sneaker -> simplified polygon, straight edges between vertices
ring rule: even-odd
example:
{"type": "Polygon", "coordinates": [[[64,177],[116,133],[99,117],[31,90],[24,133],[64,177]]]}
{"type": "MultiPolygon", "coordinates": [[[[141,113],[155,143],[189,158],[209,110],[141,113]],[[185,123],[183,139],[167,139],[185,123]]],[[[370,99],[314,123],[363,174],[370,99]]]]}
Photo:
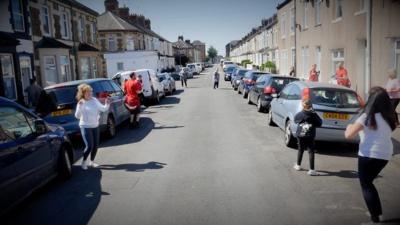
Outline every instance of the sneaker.
{"type": "Polygon", "coordinates": [[[293,167],[296,171],[300,171],[301,169],[300,165],[295,164],[293,167]]]}
{"type": "Polygon", "coordinates": [[[88,160],[84,160],[83,159],[82,164],[81,166],[83,170],[87,170],[88,169],[89,161],[88,160]]]}
{"type": "Polygon", "coordinates": [[[99,165],[96,163],[92,161],[90,161],[90,165],[88,165],[94,168],[98,167],[99,165]]]}
{"type": "Polygon", "coordinates": [[[306,173],[311,176],[315,176],[319,174],[314,170],[310,170],[306,173]]]}

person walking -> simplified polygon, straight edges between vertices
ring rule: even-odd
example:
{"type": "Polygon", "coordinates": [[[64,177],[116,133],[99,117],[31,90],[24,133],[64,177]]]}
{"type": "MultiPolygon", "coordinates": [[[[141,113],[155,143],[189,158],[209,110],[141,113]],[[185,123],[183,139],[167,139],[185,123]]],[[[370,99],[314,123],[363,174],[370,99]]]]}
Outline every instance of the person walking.
{"type": "Polygon", "coordinates": [[[303,110],[295,115],[294,121],[298,126],[296,133],[297,138],[298,142],[298,150],[297,161],[293,168],[298,171],[302,170],[301,169],[301,164],[304,151],[308,148],[309,156],[309,164],[310,168],[308,172],[310,176],[318,175],[315,169],[315,163],[314,165],[315,157],[315,143],[314,143],[316,132],[316,128],[322,126],[322,121],[316,112],[313,111],[312,105],[311,101],[307,99],[302,101],[303,110]]]}
{"type": "Polygon", "coordinates": [[[392,104],[394,109],[396,110],[397,106],[399,105],[400,99],[400,78],[399,80],[396,76],[396,70],[392,69],[391,68],[388,72],[388,80],[386,86],[386,90],[388,93],[392,104]]]}
{"type": "Polygon", "coordinates": [[[187,82],[188,74],[188,70],[184,68],[182,68],[180,74],[179,73],[182,87],[184,87],[184,85],[187,89],[187,82]]]}
{"type": "Polygon", "coordinates": [[[351,83],[349,78],[348,77],[348,73],[346,69],[344,67],[344,63],[340,61],[338,69],[336,71],[335,75],[337,82],[337,84],[343,86],[351,88],[351,83]]]}
{"type": "Polygon", "coordinates": [[[319,80],[319,74],[316,68],[318,67],[316,66],[318,65],[314,64],[313,63],[312,68],[309,73],[309,81],[316,82],[320,81],[319,80]]]}
{"type": "Polygon", "coordinates": [[[374,180],[386,165],[391,158],[393,153],[393,144],[391,138],[392,134],[399,122],[395,116],[395,112],[390,102],[389,96],[385,89],[380,87],[372,87],[369,92],[369,96],[365,107],[360,117],[356,120],[354,124],[349,124],[346,129],[345,133],[345,137],[350,139],[359,134],[360,138],[358,157],[358,174],[363,196],[369,211],[369,213],[373,222],[378,223],[382,214],[382,208],[378,192],[373,183],[374,180]]]}
{"type": "Polygon", "coordinates": [[[76,96],[77,101],[78,101],[75,113],[75,117],[79,120],[79,125],[81,132],[82,137],[85,144],[82,163],[82,169],[87,170],[88,166],[92,167],[96,167],[99,165],[94,162],[97,152],[99,141],[99,124],[100,112],[105,112],[109,109],[110,105],[110,100],[106,97],[105,105],[101,104],[96,98],[92,97],[92,89],[89,85],[85,84],[78,85],[78,90],[76,96]],[[88,158],[90,154],[90,160],[88,158]]]}
{"type": "Polygon", "coordinates": [[[31,107],[35,108],[38,104],[38,103],[42,89],[43,90],[36,82],[36,78],[32,78],[31,80],[30,78],[30,85],[27,87],[26,87],[24,91],[27,93],[28,99],[28,106],[31,107]]]}
{"type": "Polygon", "coordinates": [[[295,70],[293,65],[291,68],[290,66],[290,70],[289,75],[291,77],[295,77],[295,70]]]}
{"type": "Polygon", "coordinates": [[[214,79],[213,77],[214,83],[214,89],[218,88],[219,84],[220,75],[217,69],[216,72],[214,74],[214,79]]]}
{"type": "Polygon", "coordinates": [[[130,75],[131,79],[127,80],[124,85],[124,92],[126,93],[125,104],[125,105],[130,112],[131,113],[130,120],[130,124],[132,128],[137,127],[139,126],[139,122],[140,118],[139,119],[141,103],[139,94],[143,93],[142,92],[142,85],[139,79],[136,78],[136,75],[133,71],[130,75]]]}

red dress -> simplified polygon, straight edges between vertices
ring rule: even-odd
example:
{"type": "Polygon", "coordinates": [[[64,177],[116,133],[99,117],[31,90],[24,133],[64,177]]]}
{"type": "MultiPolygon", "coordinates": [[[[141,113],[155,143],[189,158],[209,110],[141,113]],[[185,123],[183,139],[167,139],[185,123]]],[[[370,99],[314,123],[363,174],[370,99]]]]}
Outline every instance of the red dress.
{"type": "Polygon", "coordinates": [[[309,76],[309,81],[318,82],[318,75],[316,70],[311,70],[309,76]]]}
{"type": "Polygon", "coordinates": [[[336,72],[336,74],[337,84],[343,86],[348,87],[352,86],[351,85],[350,81],[348,77],[347,70],[343,68],[338,68],[336,72]]]}
{"type": "Polygon", "coordinates": [[[138,92],[140,92],[142,88],[142,87],[141,83],[137,80],[134,80],[130,79],[126,81],[124,85],[124,90],[126,94],[125,103],[130,110],[132,109],[133,110],[139,108],[140,108],[140,99],[138,95],[138,92]]]}

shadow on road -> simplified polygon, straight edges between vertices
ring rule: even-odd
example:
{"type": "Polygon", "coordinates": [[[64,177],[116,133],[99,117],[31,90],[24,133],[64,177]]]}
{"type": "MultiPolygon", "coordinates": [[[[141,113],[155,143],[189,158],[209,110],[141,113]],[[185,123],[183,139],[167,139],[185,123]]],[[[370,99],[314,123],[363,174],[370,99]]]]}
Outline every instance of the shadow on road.
{"type": "Polygon", "coordinates": [[[1,224],[8,225],[51,225],[55,224],[60,225],[87,225],[97,208],[103,195],[110,195],[110,193],[102,192],[101,185],[102,171],[98,169],[91,169],[84,171],[78,166],[73,166],[73,177],[67,181],[61,181],[57,179],[49,184],[40,189],[7,215],[5,218],[1,218],[1,224]]]}
{"type": "Polygon", "coordinates": [[[168,164],[157,162],[149,162],[145,164],[129,164],[109,165],[100,165],[98,168],[102,170],[123,170],[129,172],[144,172],[145,170],[156,169],[161,169],[168,164]]]}
{"type": "Polygon", "coordinates": [[[173,94],[173,96],[182,94],[183,92],[184,94],[184,90],[182,89],[177,89],[173,94]]]}
{"type": "Polygon", "coordinates": [[[230,88],[219,88],[217,89],[223,90],[227,90],[232,91],[234,89],[230,88]]]}
{"type": "Polygon", "coordinates": [[[358,156],[358,145],[354,145],[342,143],[322,142],[316,142],[316,148],[318,152],[318,154],[332,156],[337,156],[348,157],[357,158],[358,156]]]}
{"type": "Polygon", "coordinates": [[[160,102],[160,103],[155,106],[151,106],[151,108],[157,108],[155,107],[159,106],[174,104],[179,104],[180,102],[180,98],[178,98],[173,96],[169,96],[165,98],[160,102]]]}
{"type": "Polygon", "coordinates": [[[329,171],[318,170],[318,175],[321,176],[335,176],[343,178],[358,178],[358,173],[355,171],[347,170],[343,170],[335,172],[329,171]]]}
{"type": "Polygon", "coordinates": [[[174,126],[166,126],[162,125],[160,126],[152,128],[155,129],[171,129],[182,128],[185,126],[176,126],[178,125],[174,126]]]}

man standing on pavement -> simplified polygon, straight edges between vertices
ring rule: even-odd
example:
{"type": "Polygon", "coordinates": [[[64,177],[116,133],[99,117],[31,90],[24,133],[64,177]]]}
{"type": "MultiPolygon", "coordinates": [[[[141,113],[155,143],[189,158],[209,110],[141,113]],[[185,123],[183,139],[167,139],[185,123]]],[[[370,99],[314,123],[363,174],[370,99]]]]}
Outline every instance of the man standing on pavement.
{"type": "Polygon", "coordinates": [[[218,88],[219,84],[220,74],[219,75],[218,70],[216,70],[216,72],[214,74],[214,89],[218,88]]]}
{"type": "Polygon", "coordinates": [[[136,75],[133,71],[130,75],[131,79],[127,80],[124,85],[124,91],[126,94],[125,105],[130,112],[131,113],[130,120],[130,124],[132,128],[140,126],[139,125],[139,117],[141,104],[139,95],[142,91],[142,86],[140,82],[136,77],[136,75]]]}
{"type": "Polygon", "coordinates": [[[35,108],[37,106],[41,91],[44,90],[36,83],[36,79],[35,78],[31,78],[33,79],[30,79],[30,84],[24,91],[27,93],[28,97],[28,106],[35,108]]]}
{"type": "Polygon", "coordinates": [[[317,70],[316,69],[317,66],[315,65],[317,64],[313,64],[312,67],[311,71],[309,73],[309,81],[316,82],[320,81],[319,80],[319,75],[317,70]]]}
{"type": "Polygon", "coordinates": [[[186,89],[187,88],[187,84],[188,70],[184,68],[183,67],[180,73],[180,78],[182,86],[183,88],[185,84],[186,89]]]}
{"type": "Polygon", "coordinates": [[[349,79],[348,76],[347,70],[344,67],[344,63],[342,62],[340,62],[339,67],[337,70],[335,75],[336,75],[337,84],[342,86],[349,87],[350,89],[351,84],[349,79]]]}

